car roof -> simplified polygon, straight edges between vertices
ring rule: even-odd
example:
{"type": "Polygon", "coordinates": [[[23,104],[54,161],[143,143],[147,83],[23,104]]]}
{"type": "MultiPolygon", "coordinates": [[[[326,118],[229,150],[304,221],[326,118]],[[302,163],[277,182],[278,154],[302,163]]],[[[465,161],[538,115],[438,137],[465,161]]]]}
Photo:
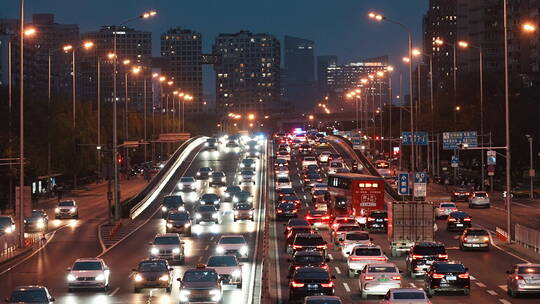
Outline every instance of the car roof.
{"type": "Polygon", "coordinates": [[[38,285],[28,285],[24,286],[19,286],[15,287],[16,292],[17,291],[32,290],[46,290],[48,289],[44,286],[38,285]]]}
{"type": "Polygon", "coordinates": [[[393,267],[398,268],[396,264],[392,263],[370,263],[365,266],[369,266],[386,267],[393,267]]]}
{"type": "Polygon", "coordinates": [[[469,215],[469,214],[463,211],[454,211],[456,212],[451,212],[449,215],[453,217],[468,217],[469,215]]]}
{"type": "Polygon", "coordinates": [[[228,235],[223,235],[219,238],[221,239],[231,237],[241,237],[245,239],[244,235],[240,234],[226,234],[228,235]]]}
{"type": "Polygon", "coordinates": [[[80,258],[75,260],[75,264],[77,262],[103,262],[103,260],[99,258],[80,258]]]}
{"type": "Polygon", "coordinates": [[[156,234],[155,238],[160,237],[180,237],[178,233],[165,233],[161,234],[156,234]]]}

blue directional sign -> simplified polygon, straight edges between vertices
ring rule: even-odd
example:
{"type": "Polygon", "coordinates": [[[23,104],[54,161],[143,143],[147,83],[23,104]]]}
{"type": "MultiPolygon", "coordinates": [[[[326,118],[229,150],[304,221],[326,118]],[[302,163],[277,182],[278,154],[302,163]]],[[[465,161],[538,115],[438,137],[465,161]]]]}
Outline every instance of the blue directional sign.
{"type": "MultiPolygon", "coordinates": [[[[427,145],[428,143],[428,136],[427,132],[419,131],[417,131],[413,133],[415,138],[414,143],[416,145],[427,145]]],[[[412,140],[411,139],[411,132],[402,132],[402,144],[405,145],[411,145],[412,140]]]]}
{"type": "Polygon", "coordinates": [[[409,195],[409,174],[407,173],[400,173],[398,176],[398,194],[401,195],[409,195]]]}
{"type": "Polygon", "coordinates": [[[467,144],[469,148],[473,148],[478,147],[478,137],[476,131],[461,131],[457,132],[443,132],[443,150],[451,150],[460,149],[459,145],[467,144]]]}
{"type": "Polygon", "coordinates": [[[415,172],[414,182],[415,184],[420,183],[427,183],[427,176],[426,172],[415,172]]]}
{"type": "Polygon", "coordinates": [[[451,158],[451,167],[455,168],[459,167],[459,157],[456,155],[452,155],[451,158]]]}

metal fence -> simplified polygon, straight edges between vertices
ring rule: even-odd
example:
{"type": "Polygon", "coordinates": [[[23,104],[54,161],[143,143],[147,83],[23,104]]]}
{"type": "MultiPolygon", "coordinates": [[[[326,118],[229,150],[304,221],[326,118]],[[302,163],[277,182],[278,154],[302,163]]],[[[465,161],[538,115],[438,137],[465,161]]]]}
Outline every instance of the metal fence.
{"type": "Polygon", "coordinates": [[[536,252],[540,252],[540,231],[536,230],[517,224],[515,226],[515,239],[516,243],[520,244],[525,247],[533,250],[536,252]]]}
{"type": "Polygon", "coordinates": [[[0,235],[0,260],[2,260],[6,257],[14,253],[14,252],[18,247],[18,234],[14,233],[5,233],[7,234],[0,235]]]}

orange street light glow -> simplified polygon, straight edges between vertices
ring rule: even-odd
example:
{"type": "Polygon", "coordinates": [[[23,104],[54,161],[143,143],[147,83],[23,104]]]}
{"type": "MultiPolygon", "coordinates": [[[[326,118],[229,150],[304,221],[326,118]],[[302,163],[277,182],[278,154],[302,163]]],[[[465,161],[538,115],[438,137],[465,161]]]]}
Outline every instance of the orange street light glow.
{"type": "Polygon", "coordinates": [[[73,49],[73,46],[71,45],[65,45],[64,47],[63,45],[63,49],[66,53],[67,52],[73,49]]]}
{"type": "Polygon", "coordinates": [[[414,56],[418,56],[421,55],[421,51],[418,49],[413,49],[412,51],[412,55],[414,56]]]}
{"type": "Polygon", "coordinates": [[[29,28],[24,30],[24,35],[27,36],[32,36],[36,34],[37,32],[35,28],[31,27],[29,28]]]}
{"type": "Polygon", "coordinates": [[[152,78],[155,78],[159,76],[159,74],[157,73],[153,73],[152,76],[152,78]]]}
{"type": "Polygon", "coordinates": [[[402,58],[403,62],[408,63],[410,63],[410,58],[406,57],[404,57],[402,58]]]}
{"type": "Polygon", "coordinates": [[[384,76],[384,72],[380,71],[378,71],[377,74],[378,77],[383,77],[384,76]]]}
{"type": "Polygon", "coordinates": [[[109,59],[112,59],[116,57],[117,56],[113,53],[108,53],[107,56],[109,59]]]}
{"type": "Polygon", "coordinates": [[[467,48],[469,47],[469,43],[465,41],[458,41],[458,46],[462,47],[463,48],[467,48]]]}
{"type": "Polygon", "coordinates": [[[126,65],[130,64],[130,60],[128,59],[124,60],[123,59],[123,64],[126,65]]]}
{"type": "Polygon", "coordinates": [[[387,66],[386,70],[390,72],[394,71],[394,67],[392,66],[387,66]]]}
{"type": "Polygon", "coordinates": [[[368,81],[368,79],[364,78],[362,78],[361,81],[361,83],[366,84],[368,81]]]}
{"type": "Polygon", "coordinates": [[[434,41],[436,45],[440,45],[439,46],[444,44],[444,41],[442,39],[438,38],[436,39],[434,40],[436,41],[434,41]]]}
{"type": "Polygon", "coordinates": [[[368,16],[370,19],[374,19],[378,21],[381,21],[383,18],[383,16],[379,14],[372,12],[371,11],[368,15],[368,16]]]}
{"type": "Polygon", "coordinates": [[[159,79],[160,82],[164,82],[166,79],[166,77],[165,76],[161,76],[159,79]]]}
{"type": "Polygon", "coordinates": [[[167,83],[170,87],[171,84],[172,86],[174,82],[172,81],[168,81],[167,83]]]}
{"type": "Polygon", "coordinates": [[[158,13],[155,11],[151,11],[143,13],[142,18],[147,19],[156,15],[158,13]]]}
{"type": "Polygon", "coordinates": [[[178,91],[174,91],[173,94],[173,95],[177,95],[178,93],[178,91]]]}
{"type": "Polygon", "coordinates": [[[535,32],[536,30],[536,26],[534,24],[530,23],[527,22],[522,25],[522,30],[525,32],[535,32]]]}
{"type": "Polygon", "coordinates": [[[140,67],[136,66],[138,67],[133,67],[132,69],[132,73],[137,74],[141,71],[141,67],[140,67]]]}
{"type": "Polygon", "coordinates": [[[83,47],[87,49],[92,48],[94,45],[95,44],[91,41],[86,41],[88,42],[84,42],[83,47]]]}

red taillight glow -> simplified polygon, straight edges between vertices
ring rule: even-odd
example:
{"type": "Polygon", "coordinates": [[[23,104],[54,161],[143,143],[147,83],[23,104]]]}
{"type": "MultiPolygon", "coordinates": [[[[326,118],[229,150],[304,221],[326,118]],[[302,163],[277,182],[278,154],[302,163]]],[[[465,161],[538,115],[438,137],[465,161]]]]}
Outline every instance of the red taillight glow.
{"type": "Polygon", "coordinates": [[[464,218],[464,221],[469,222],[471,221],[471,218],[464,218]]]}
{"type": "Polygon", "coordinates": [[[300,283],[293,281],[292,280],[291,284],[293,288],[297,288],[304,287],[305,284],[304,283],[300,283]]]}
{"type": "Polygon", "coordinates": [[[283,210],[278,209],[277,212],[279,213],[283,213],[283,210]]]}
{"type": "Polygon", "coordinates": [[[469,274],[467,273],[463,273],[465,274],[458,274],[458,278],[464,279],[468,279],[469,278],[469,274]]]}
{"type": "Polygon", "coordinates": [[[370,280],[374,280],[374,276],[370,276],[366,275],[365,277],[364,275],[364,280],[369,281],[370,280]]]}
{"type": "Polygon", "coordinates": [[[318,245],[320,246],[316,246],[316,248],[321,249],[325,249],[328,247],[325,245],[318,245]]]}
{"type": "Polygon", "coordinates": [[[441,279],[445,277],[445,276],[444,274],[440,274],[434,273],[433,275],[432,273],[432,278],[437,279],[441,279]]]}
{"type": "Polygon", "coordinates": [[[454,222],[457,220],[454,218],[448,218],[448,221],[450,222],[454,222]]]}
{"type": "Polygon", "coordinates": [[[334,286],[334,283],[332,282],[328,282],[330,283],[321,283],[321,286],[325,288],[330,288],[334,286]]]}
{"type": "Polygon", "coordinates": [[[415,259],[421,259],[424,257],[421,255],[413,255],[412,258],[415,259]]]}
{"type": "Polygon", "coordinates": [[[448,254],[439,254],[438,257],[442,259],[448,259],[448,254]]]}
{"type": "Polygon", "coordinates": [[[375,219],[371,217],[367,217],[369,218],[366,220],[370,221],[374,221],[375,219]]]}
{"type": "Polygon", "coordinates": [[[293,245],[294,250],[295,249],[300,249],[304,247],[300,245],[299,245],[293,245]]]}
{"type": "Polygon", "coordinates": [[[395,280],[401,280],[401,276],[392,276],[392,279],[395,280]]]}
{"type": "Polygon", "coordinates": [[[524,280],[524,278],[522,276],[518,275],[514,275],[513,278],[515,280],[524,280]]]}
{"type": "Polygon", "coordinates": [[[459,195],[459,193],[457,192],[455,192],[454,195],[459,195]]]}

